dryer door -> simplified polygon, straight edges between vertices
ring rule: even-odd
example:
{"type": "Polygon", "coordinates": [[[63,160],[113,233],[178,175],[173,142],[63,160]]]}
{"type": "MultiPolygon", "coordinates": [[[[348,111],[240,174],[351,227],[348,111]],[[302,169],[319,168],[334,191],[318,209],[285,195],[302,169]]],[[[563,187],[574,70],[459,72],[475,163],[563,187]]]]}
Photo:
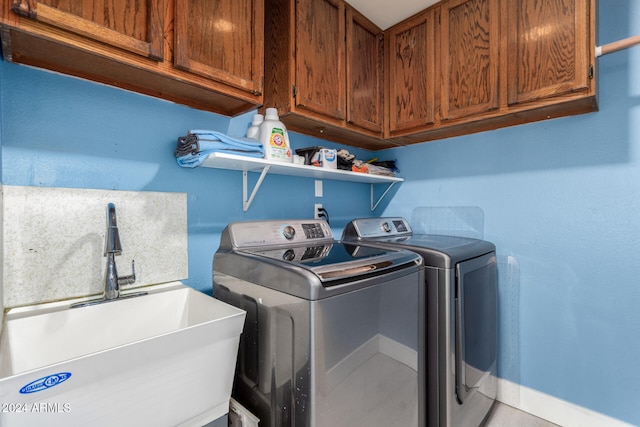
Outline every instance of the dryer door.
{"type": "Polygon", "coordinates": [[[491,375],[495,375],[497,355],[497,268],[495,252],[456,264],[455,313],[455,350],[456,360],[455,367],[456,393],[459,403],[463,404],[468,396],[476,391],[491,375]]]}

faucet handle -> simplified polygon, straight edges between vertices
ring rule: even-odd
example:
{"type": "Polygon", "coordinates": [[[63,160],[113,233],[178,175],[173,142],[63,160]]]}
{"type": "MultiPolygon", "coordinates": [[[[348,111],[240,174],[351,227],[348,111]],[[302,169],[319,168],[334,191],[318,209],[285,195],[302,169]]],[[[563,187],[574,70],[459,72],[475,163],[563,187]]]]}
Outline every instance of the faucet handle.
{"type": "Polygon", "coordinates": [[[134,283],[136,279],[135,268],[135,260],[132,260],[132,274],[127,276],[118,277],[118,285],[124,286],[125,285],[133,284],[134,283]]]}

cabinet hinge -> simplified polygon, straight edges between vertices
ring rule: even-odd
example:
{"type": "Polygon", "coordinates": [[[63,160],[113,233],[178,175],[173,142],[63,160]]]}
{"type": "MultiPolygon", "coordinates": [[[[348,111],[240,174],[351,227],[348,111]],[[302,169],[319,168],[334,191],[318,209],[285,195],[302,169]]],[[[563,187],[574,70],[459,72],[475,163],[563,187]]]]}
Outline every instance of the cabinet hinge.
{"type": "Polygon", "coordinates": [[[37,11],[34,4],[33,9],[31,6],[31,2],[22,0],[13,0],[11,10],[18,15],[34,19],[38,18],[37,17],[37,11]]]}
{"type": "Polygon", "coordinates": [[[589,64],[588,71],[588,77],[589,79],[593,79],[594,77],[594,68],[593,64],[589,64]]]}
{"type": "Polygon", "coordinates": [[[293,85],[292,88],[292,97],[295,98],[296,98],[297,94],[297,89],[295,85],[293,85]]]}

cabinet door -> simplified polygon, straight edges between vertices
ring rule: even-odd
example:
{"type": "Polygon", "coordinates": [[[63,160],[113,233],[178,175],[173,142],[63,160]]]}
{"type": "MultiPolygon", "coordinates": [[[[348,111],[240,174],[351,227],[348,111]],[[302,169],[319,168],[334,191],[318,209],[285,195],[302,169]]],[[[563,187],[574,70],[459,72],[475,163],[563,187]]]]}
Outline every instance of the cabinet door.
{"type": "Polygon", "coordinates": [[[389,130],[392,136],[394,132],[418,128],[434,123],[434,106],[435,70],[434,13],[432,8],[426,12],[412,17],[386,31],[386,60],[389,64],[388,81],[389,99],[388,103],[389,117],[389,130]]]}
{"type": "Polygon", "coordinates": [[[384,36],[379,28],[353,8],[347,6],[347,123],[379,133],[382,133],[382,104],[383,82],[382,63],[384,44],[384,36]]]}
{"type": "Polygon", "coordinates": [[[441,101],[442,119],[452,119],[481,113],[498,108],[499,103],[498,92],[499,48],[500,41],[499,29],[500,13],[498,0],[451,0],[443,3],[441,17],[442,33],[442,96],[441,101]]]}
{"type": "Polygon", "coordinates": [[[295,106],[303,108],[344,122],[345,114],[345,6],[341,0],[300,0],[296,2],[295,67],[295,106]]]}
{"type": "Polygon", "coordinates": [[[588,65],[589,54],[587,50],[590,45],[588,33],[589,2],[582,0],[521,0],[508,2],[508,103],[513,104],[542,99],[552,96],[556,97],[569,92],[587,89],[589,72],[588,65]]]}
{"type": "Polygon", "coordinates": [[[347,39],[347,89],[347,123],[365,129],[378,133],[382,133],[383,53],[383,44],[384,38],[381,30],[353,8],[347,6],[347,27],[346,31],[347,39]]]}
{"type": "Polygon", "coordinates": [[[163,36],[163,22],[164,0],[141,0],[134,2],[126,0],[98,0],[94,1],[70,0],[12,0],[12,11],[22,16],[95,40],[147,57],[158,60],[162,60],[164,43],[163,36]]]}
{"type": "Polygon", "coordinates": [[[264,0],[175,0],[175,41],[174,62],[176,67],[212,79],[257,95],[262,93],[264,62],[264,0]]]}

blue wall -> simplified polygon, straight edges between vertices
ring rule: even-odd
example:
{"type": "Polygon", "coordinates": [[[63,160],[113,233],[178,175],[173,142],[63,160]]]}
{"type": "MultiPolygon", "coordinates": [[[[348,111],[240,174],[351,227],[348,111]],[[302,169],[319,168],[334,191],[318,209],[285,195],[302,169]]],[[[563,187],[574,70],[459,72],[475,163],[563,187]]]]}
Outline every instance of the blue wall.
{"type": "MultiPolygon", "coordinates": [[[[411,217],[414,208],[424,206],[478,206],[484,213],[484,236],[498,245],[501,262],[501,326],[500,377],[634,424],[640,424],[640,409],[637,404],[640,391],[640,284],[636,272],[640,270],[640,47],[608,55],[598,60],[599,112],[375,153],[379,158],[396,158],[406,180],[374,213],[411,217]]],[[[218,245],[220,232],[229,221],[311,216],[314,202],[324,203],[338,232],[350,218],[370,215],[368,185],[325,181],[323,199],[314,198],[314,179],[269,176],[249,212],[242,212],[241,172],[206,169],[189,170],[178,167],[172,154],[177,137],[194,128],[207,128],[239,135],[249,126],[250,114],[231,119],[93,83],[8,63],[0,62],[0,91],[2,184],[21,185],[188,192],[189,262],[189,285],[202,290],[211,289],[211,258],[218,245]]],[[[600,1],[598,24],[600,45],[640,32],[640,3],[636,0],[600,1]]],[[[292,133],[293,148],[333,144],[292,133]]],[[[371,154],[354,149],[361,159],[371,154]]]]}
{"type": "MultiPolygon", "coordinates": [[[[315,198],[314,179],[268,175],[247,213],[242,211],[242,172],[202,168],[186,169],[178,166],[173,155],[177,138],[191,129],[211,129],[239,136],[243,136],[250,123],[253,112],[232,119],[145,96],[53,73],[0,61],[0,109],[2,113],[2,183],[6,185],[40,186],[174,192],[188,193],[188,214],[189,278],[185,282],[194,288],[211,292],[211,258],[219,245],[220,233],[226,224],[233,221],[278,218],[309,218],[313,216],[313,204],[321,202],[329,212],[332,226],[339,230],[352,217],[370,215],[369,186],[364,184],[323,181],[324,198],[315,198]]],[[[327,142],[293,133],[289,136],[294,148],[319,145],[334,146],[327,142]]],[[[361,150],[350,150],[362,158],[369,158],[371,153],[361,150]]],[[[251,173],[249,177],[251,189],[258,175],[251,173]]],[[[121,236],[125,246],[126,236],[121,236]]]]}
{"type": "MultiPolygon", "coordinates": [[[[484,237],[497,245],[501,263],[501,328],[500,377],[640,426],[640,368],[640,280],[637,275],[640,270],[640,46],[598,58],[600,112],[531,124],[392,150],[390,155],[397,158],[406,179],[384,213],[411,217],[414,208],[422,206],[478,206],[484,213],[484,237]]],[[[640,33],[640,3],[636,0],[600,1],[598,18],[599,44],[604,44],[640,33]]]]}

